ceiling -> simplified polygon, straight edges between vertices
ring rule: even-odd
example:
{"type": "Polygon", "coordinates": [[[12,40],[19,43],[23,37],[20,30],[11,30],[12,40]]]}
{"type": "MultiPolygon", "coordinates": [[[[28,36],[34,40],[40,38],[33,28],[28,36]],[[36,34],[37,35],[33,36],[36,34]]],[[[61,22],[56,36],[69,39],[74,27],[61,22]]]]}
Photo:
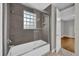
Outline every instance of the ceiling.
{"type": "Polygon", "coordinates": [[[74,4],[72,3],[56,3],[54,4],[59,10],[63,10],[67,8],[72,6],[74,4]]]}
{"type": "MultiPolygon", "coordinates": [[[[34,8],[38,10],[42,10],[41,11],[43,10],[51,4],[49,3],[21,3],[24,5],[28,7],[34,8]]],[[[66,9],[67,8],[73,5],[73,3],[53,3],[55,6],[56,7],[60,10],[66,9]]]]}
{"type": "Polygon", "coordinates": [[[51,4],[49,3],[21,3],[24,5],[28,7],[37,9],[38,10],[42,11],[51,4]]]}
{"type": "MultiPolygon", "coordinates": [[[[74,15],[73,17],[74,13],[74,8],[72,6],[75,4],[71,3],[53,3],[53,5],[59,9],[61,13],[61,16],[62,20],[70,20],[74,19],[74,15]]],[[[42,11],[51,4],[49,3],[21,3],[24,5],[28,7],[36,9],[42,11]]]]}

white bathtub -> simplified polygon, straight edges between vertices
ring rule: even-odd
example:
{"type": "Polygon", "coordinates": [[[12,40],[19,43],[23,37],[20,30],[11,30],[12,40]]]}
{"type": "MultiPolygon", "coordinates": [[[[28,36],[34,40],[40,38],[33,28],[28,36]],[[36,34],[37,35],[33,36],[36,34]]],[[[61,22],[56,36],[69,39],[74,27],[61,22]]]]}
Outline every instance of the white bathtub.
{"type": "Polygon", "coordinates": [[[9,56],[35,56],[33,55],[38,56],[39,56],[43,55],[49,51],[50,50],[49,46],[50,48],[49,44],[46,44],[48,43],[42,40],[37,40],[35,41],[34,41],[27,43],[15,46],[10,48],[8,55],[9,56]]]}

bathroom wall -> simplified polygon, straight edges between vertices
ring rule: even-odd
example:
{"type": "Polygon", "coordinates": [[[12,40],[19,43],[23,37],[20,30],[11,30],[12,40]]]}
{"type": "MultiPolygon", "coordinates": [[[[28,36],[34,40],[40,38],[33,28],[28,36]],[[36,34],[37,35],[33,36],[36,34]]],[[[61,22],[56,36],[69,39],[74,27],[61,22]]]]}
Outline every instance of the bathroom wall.
{"type": "Polygon", "coordinates": [[[76,3],[75,6],[75,20],[74,25],[75,23],[75,29],[74,27],[75,31],[75,55],[78,56],[79,56],[79,45],[78,47],[79,43],[79,3],[76,3]]]}
{"type": "Polygon", "coordinates": [[[50,39],[51,47],[51,51],[55,51],[56,47],[56,7],[52,4],[51,3],[50,14],[50,19],[49,23],[50,29],[49,28],[50,32],[50,39]]]}
{"type": "Polygon", "coordinates": [[[73,37],[74,37],[74,20],[70,20],[66,21],[62,21],[62,28],[61,26],[62,30],[62,35],[67,35],[73,37]]]}
{"type": "Polygon", "coordinates": [[[3,47],[2,42],[2,38],[3,40],[2,35],[3,35],[2,32],[3,31],[2,28],[3,24],[2,26],[2,3],[0,3],[0,55],[1,57],[3,52],[2,51],[2,45],[3,47]]]}
{"type": "MultiPolygon", "coordinates": [[[[40,20],[39,22],[40,18],[40,14],[41,12],[27,7],[23,6],[24,5],[13,3],[15,4],[10,4],[10,30],[9,34],[10,32],[10,37],[9,37],[12,41],[11,45],[12,44],[16,45],[19,44],[25,43],[28,42],[33,41],[35,40],[33,39],[38,40],[38,36],[37,35],[34,39],[35,32],[33,32],[37,30],[32,29],[28,29],[30,30],[26,29],[24,31],[23,26],[23,10],[25,10],[36,13],[37,15],[37,20],[36,18],[37,22],[37,28],[40,28],[40,20]]],[[[39,36],[39,39],[41,39],[41,36],[39,36]]],[[[40,31],[39,32],[40,34],[40,31]]]]}

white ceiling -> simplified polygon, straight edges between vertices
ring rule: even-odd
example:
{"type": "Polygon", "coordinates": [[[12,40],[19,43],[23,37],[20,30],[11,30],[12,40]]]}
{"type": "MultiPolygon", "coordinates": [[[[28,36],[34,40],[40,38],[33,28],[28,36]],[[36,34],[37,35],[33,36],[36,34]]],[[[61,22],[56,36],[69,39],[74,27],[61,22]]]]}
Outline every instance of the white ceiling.
{"type": "MultiPolygon", "coordinates": [[[[61,10],[61,18],[62,18],[62,20],[71,20],[74,19],[74,16],[73,15],[74,15],[74,8],[69,6],[71,6],[73,5],[73,3],[53,3],[55,5],[55,7],[57,7],[59,10],[61,10]],[[70,7],[70,8],[69,7],[70,7]]],[[[50,3],[22,3],[24,5],[28,7],[37,9],[37,10],[43,11],[44,9],[50,5],[50,3]]]]}
{"type": "Polygon", "coordinates": [[[42,11],[51,4],[49,3],[21,3],[24,5],[28,7],[34,8],[38,10],[42,11]]]}
{"type": "Polygon", "coordinates": [[[71,6],[72,5],[74,4],[72,3],[55,3],[54,5],[60,10],[62,10],[66,8],[71,6]]]}
{"type": "MultiPolygon", "coordinates": [[[[28,7],[34,8],[39,10],[43,10],[51,4],[49,3],[21,3],[24,5],[28,7]]],[[[74,3],[53,3],[55,6],[56,7],[61,10],[68,7],[72,5],[74,3]]]]}

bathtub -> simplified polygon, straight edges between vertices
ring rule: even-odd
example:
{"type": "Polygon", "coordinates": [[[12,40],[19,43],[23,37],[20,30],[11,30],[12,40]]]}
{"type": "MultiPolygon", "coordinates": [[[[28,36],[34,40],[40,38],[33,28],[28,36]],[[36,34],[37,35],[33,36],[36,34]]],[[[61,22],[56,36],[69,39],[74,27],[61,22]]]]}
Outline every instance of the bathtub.
{"type": "Polygon", "coordinates": [[[46,42],[42,40],[35,40],[37,41],[33,41],[28,43],[18,45],[10,48],[9,53],[8,51],[8,56],[40,56],[46,54],[48,51],[49,53],[50,47],[50,45],[46,42]]]}

